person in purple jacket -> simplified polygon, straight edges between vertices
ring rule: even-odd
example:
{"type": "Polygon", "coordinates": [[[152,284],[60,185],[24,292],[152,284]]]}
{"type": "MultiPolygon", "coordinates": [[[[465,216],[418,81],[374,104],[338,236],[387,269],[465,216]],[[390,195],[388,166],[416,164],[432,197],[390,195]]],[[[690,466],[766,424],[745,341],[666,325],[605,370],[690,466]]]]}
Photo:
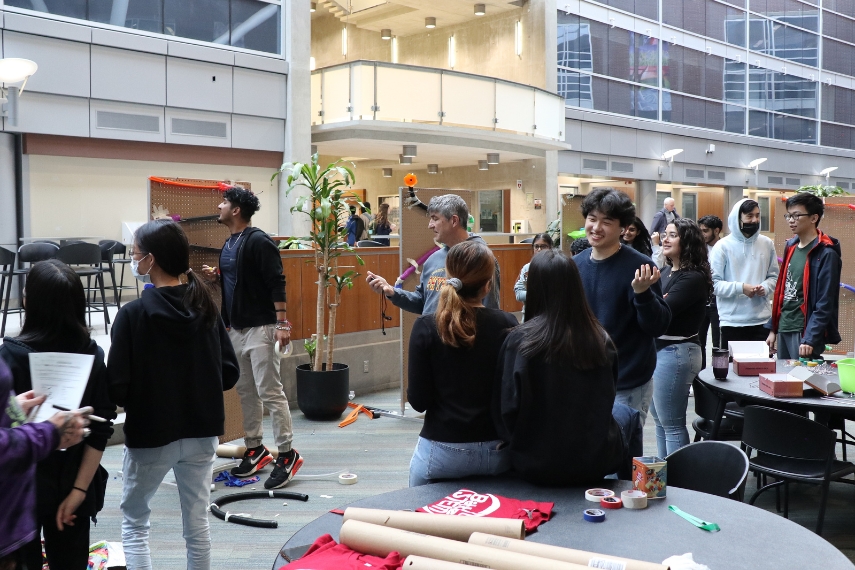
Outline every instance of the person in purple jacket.
{"type": "Polygon", "coordinates": [[[4,507],[0,512],[0,570],[13,570],[20,560],[20,548],[35,538],[36,530],[36,501],[35,476],[36,464],[56,449],[65,449],[81,442],[88,422],[85,416],[93,411],[90,407],[70,412],[59,412],[46,421],[38,423],[25,423],[27,413],[34,407],[44,402],[44,396],[36,397],[32,391],[15,396],[12,390],[12,375],[4,361],[0,359],[0,410],[0,486],[4,491],[4,507]]]}

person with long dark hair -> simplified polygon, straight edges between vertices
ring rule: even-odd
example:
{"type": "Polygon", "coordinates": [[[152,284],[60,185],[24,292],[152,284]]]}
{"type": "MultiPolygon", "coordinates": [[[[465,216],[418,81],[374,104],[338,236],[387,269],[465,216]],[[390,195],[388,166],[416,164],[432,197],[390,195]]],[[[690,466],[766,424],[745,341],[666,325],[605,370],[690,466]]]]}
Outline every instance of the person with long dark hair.
{"type": "MultiPolygon", "coordinates": [[[[20,335],[14,338],[5,338],[0,349],[0,355],[12,371],[15,392],[21,394],[33,390],[29,356],[34,353],[55,352],[91,355],[94,361],[80,405],[93,407],[94,414],[108,420],[116,418],[116,406],[110,401],[104,351],[91,339],[86,323],[86,297],[80,277],[68,266],[56,259],[35,263],[27,275],[25,298],[25,319],[20,335]]],[[[39,462],[36,471],[36,518],[38,527],[44,534],[45,551],[50,567],[56,570],[85,568],[89,558],[90,522],[103,507],[108,472],[99,463],[113,430],[109,422],[92,422],[90,435],[81,443],[62,451],[56,450],[39,462]]],[[[30,568],[42,568],[42,545],[38,531],[35,539],[25,546],[23,555],[30,568]]]]}
{"type": "Polygon", "coordinates": [[[686,422],[686,414],[690,385],[701,369],[702,361],[698,330],[706,314],[706,305],[713,288],[705,241],[699,227],[692,219],[678,218],[667,226],[662,247],[668,263],[661,273],[661,279],[664,298],[672,313],[671,322],[666,332],[656,340],[657,359],[653,377],[653,399],[650,410],[655,422],[656,437],[659,456],[663,458],[689,443],[689,437],[686,422]]]}
{"type": "Polygon", "coordinates": [[[390,241],[388,238],[378,237],[379,236],[386,236],[391,234],[393,229],[388,217],[390,208],[389,203],[383,203],[379,205],[379,210],[375,215],[374,219],[372,223],[373,229],[373,240],[386,246],[390,246],[390,241]]]}
{"type": "MultiPolygon", "coordinates": [[[[523,303],[523,311],[524,313],[527,292],[526,283],[530,263],[526,263],[522,268],[514,288],[515,296],[518,302],[523,303]]],[[[542,233],[534,236],[532,243],[532,257],[542,251],[545,251],[553,247],[553,239],[546,233],[542,233]]]]}
{"type": "Polygon", "coordinates": [[[619,425],[612,415],[618,375],[617,349],[588,304],[579,272],[574,261],[556,250],[548,250],[533,257],[529,270],[525,322],[510,332],[499,354],[499,371],[501,382],[495,397],[494,416],[499,436],[508,442],[513,469],[530,482],[547,485],[579,485],[599,481],[606,475],[617,472],[628,458],[627,448],[619,425]]]}
{"type": "Polygon", "coordinates": [[[641,220],[636,216],[634,220],[627,225],[621,237],[622,243],[631,247],[640,253],[648,257],[652,257],[653,248],[652,250],[651,235],[641,220]]]}
{"type": "Polygon", "coordinates": [[[465,241],[450,248],[445,261],[447,278],[441,290],[436,313],[421,316],[414,325],[410,339],[407,396],[413,409],[427,414],[410,465],[409,485],[416,486],[443,479],[453,479],[476,475],[494,475],[508,470],[508,457],[492,423],[490,403],[496,380],[497,355],[509,329],[518,323],[513,316],[500,310],[485,307],[482,301],[489,293],[495,269],[495,259],[487,244],[475,241],[465,241]]]}
{"type": "Polygon", "coordinates": [[[180,226],[170,220],[156,220],[145,224],[136,231],[132,269],[135,274],[149,275],[154,287],[145,290],[140,298],[124,305],[117,314],[112,329],[112,342],[108,366],[111,399],[126,409],[123,495],[121,505],[123,515],[122,542],[129,569],[149,569],[153,566],[148,542],[151,510],[149,503],[170,468],[175,476],[182,514],[188,569],[209,570],[211,545],[207,515],[214,456],[219,436],[224,433],[225,414],[222,393],[235,385],[239,377],[239,365],[213,296],[204,280],[190,268],[188,240],[180,226]]]}

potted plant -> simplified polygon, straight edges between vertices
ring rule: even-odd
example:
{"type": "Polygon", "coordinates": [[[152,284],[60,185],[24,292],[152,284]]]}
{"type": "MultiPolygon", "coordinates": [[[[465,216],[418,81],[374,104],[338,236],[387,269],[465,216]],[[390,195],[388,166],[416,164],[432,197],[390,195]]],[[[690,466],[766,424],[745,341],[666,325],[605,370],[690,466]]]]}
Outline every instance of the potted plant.
{"type": "Polygon", "coordinates": [[[802,192],[809,193],[821,198],[846,195],[850,193],[837,186],[817,185],[810,185],[806,186],[803,186],[799,188],[798,192],[802,192]]]}
{"type": "MultiPolygon", "coordinates": [[[[286,163],[272,176],[271,181],[280,175],[286,176],[286,196],[299,186],[308,190],[308,194],[299,196],[290,213],[308,215],[310,222],[309,236],[292,236],[283,244],[286,248],[295,243],[307,243],[312,245],[314,266],[318,272],[315,333],[306,342],[307,352],[310,356],[310,363],[298,365],[296,371],[298,398],[298,406],[308,419],[322,420],[339,418],[347,406],[349,391],[349,370],[347,365],[333,362],[336,314],[344,288],[352,288],[357,272],[351,269],[341,273],[338,260],[343,253],[355,251],[346,242],[346,231],[339,224],[350,214],[346,191],[355,179],[352,169],[339,160],[322,168],[318,165],[318,154],[314,154],[310,163],[286,163]]],[[[356,259],[359,265],[364,265],[363,261],[357,254],[356,259]]]]}

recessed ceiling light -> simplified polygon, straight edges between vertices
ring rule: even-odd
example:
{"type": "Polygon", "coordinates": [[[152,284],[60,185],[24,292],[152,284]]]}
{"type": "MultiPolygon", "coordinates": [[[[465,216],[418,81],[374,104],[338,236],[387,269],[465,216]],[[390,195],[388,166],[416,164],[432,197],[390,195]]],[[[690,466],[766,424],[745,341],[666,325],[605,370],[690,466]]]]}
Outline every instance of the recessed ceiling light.
{"type": "Polygon", "coordinates": [[[382,176],[387,178],[391,178],[392,176],[392,168],[383,168],[382,171],[382,176]]]}
{"type": "Polygon", "coordinates": [[[486,11],[485,4],[481,3],[474,5],[474,14],[477,16],[481,16],[485,15],[486,11]]]}
{"type": "Polygon", "coordinates": [[[430,174],[437,174],[438,172],[438,165],[436,164],[428,164],[427,167],[427,173],[430,174]]]}
{"type": "Polygon", "coordinates": [[[485,171],[489,169],[489,168],[488,164],[486,160],[479,160],[478,163],[478,169],[482,171],[485,171]]]}
{"type": "Polygon", "coordinates": [[[436,27],[436,18],[434,17],[426,17],[425,20],[425,27],[429,29],[432,29],[436,27]]]}
{"type": "Polygon", "coordinates": [[[399,164],[406,165],[411,165],[412,163],[412,157],[408,157],[401,155],[399,155],[399,164]]]}
{"type": "Polygon", "coordinates": [[[316,11],[317,3],[315,2],[311,2],[310,5],[310,12],[314,13],[316,11]]]}
{"type": "Polygon", "coordinates": [[[403,149],[402,156],[411,158],[417,156],[417,145],[403,145],[403,149]]]}
{"type": "Polygon", "coordinates": [[[488,153],[487,156],[487,163],[491,165],[495,165],[499,164],[499,153],[488,153]]]}
{"type": "Polygon", "coordinates": [[[392,38],[392,34],[391,29],[382,29],[381,32],[381,39],[384,40],[389,40],[392,38]]]}

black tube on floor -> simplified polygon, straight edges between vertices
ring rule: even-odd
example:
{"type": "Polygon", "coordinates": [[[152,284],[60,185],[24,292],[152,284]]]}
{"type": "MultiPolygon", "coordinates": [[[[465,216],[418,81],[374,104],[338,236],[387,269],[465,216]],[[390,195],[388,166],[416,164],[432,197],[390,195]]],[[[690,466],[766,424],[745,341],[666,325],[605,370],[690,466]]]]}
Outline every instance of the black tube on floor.
{"type": "Polygon", "coordinates": [[[289,499],[304,501],[308,501],[308,495],[297,493],[282,491],[254,491],[228,495],[218,498],[216,502],[212,502],[210,506],[210,511],[218,518],[225,521],[252,527],[263,528],[278,528],[278,522],[274,520],[266,520],[258,519],[236,515],[229,515],[226,520],[227,513],[221,510],[220,506],[231,503],[243,500],[266,498],[289,499]]]}

